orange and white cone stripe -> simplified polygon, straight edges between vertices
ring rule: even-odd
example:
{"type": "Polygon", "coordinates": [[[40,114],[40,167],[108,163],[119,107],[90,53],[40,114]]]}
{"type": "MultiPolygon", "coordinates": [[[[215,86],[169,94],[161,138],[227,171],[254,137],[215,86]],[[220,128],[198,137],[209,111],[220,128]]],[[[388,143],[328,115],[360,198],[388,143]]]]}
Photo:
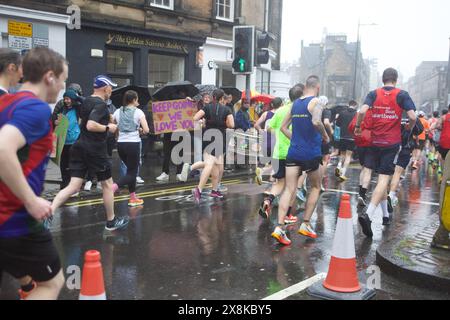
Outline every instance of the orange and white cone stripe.
{"type": "Polygon", "coordinates": [[[342,198],[337,225],[332,252],[332,256],[327,277],[323,284],[326,289],[337,292],[346,293],[360,292],[361,288],[358,278],[356,264],[356,257],[352,215],[350,201],[350,196],[346,194],[342,196],[342,198]]]}

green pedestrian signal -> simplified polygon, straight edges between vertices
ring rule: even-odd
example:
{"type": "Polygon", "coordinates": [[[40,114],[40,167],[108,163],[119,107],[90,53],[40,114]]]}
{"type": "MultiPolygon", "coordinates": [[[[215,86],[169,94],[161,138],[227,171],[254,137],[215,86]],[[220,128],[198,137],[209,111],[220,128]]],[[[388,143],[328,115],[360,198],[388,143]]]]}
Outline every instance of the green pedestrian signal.
{"type": "Polygon", "coordinates": [[[253,73],[254,60],[255,44],[255,26],[238,26],[233,28],[233,46],[234,58],[232,66],[233,70],[233,74],[249,74],[253,73]]]}

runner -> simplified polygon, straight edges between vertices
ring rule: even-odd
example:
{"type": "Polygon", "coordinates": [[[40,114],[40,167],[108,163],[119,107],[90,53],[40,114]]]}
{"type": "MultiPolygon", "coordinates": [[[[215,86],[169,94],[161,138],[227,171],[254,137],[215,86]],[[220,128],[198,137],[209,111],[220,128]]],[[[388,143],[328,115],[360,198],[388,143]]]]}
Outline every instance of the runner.
{"type": "Polygon", "coordinates": [[[72,177],[69,186],[60,192],[55,198],[52,205],[53,213],[62,205],[74,194],[78,193],[88,172],[92,175],[96,175],[102,186],[104,206],[106,211],[107,221],[105,227],[106,231],[113,231],[125,228],[129,222],[128,216],[120,218],[116,217],[114,211],[114,200],[113,183],[110,163],[107,152],[107,132],[115,133],[117,130],[117,125],[110,123],[111,117],[106,102],[111,96],[112,92],[112,88],[118,86],[111,79],[106,76],[100,75],[94,79],[94,92],[92,96],[86,98],[83,103],[81,109],[81,134],[80,139],[76,142],[72,148],[70,168],[72,177]]]}
{"type": "Polygon", "coordinates": [[[416,171],[419,167],[419,165],[423,163],[422,159],[422,152],[424,151],[428,134],[429,134],[430,127],[429,123],[425,118],[425,113],[422,111],[419,112],[419,117],[418,122],[419,120],[422,124],[425,130],[418,136],[418,143],[413,153],[413,162],[412,169],[416,171]]]}
{"type": "Polygon", "coordinates": [[[310,220],[315,210],[320,195],[321,187],[321,178],[320,167],[322,160],[322,156],[321,147],[323,142],[329,143],[330,139],[322,122],[322,118],[323,106],[327,104],[327,101],[321,102],[317,97],[320,90],[320,84],[318,76],[311,76],[307,79],[303,97],[299,99],[293,104],[292,109],[283,122],[282,127],[282,132],[292,141],[288,153],[286,163],[286,187],[282,195],[278,212],[278,225],[272,235],[276,239],[283,245],[290,245],[291,241],[286,234],[286,229],[285,218],[288,212],[290,203],[297,189],[298,179],[303,172],[307,172],[310,179],[311,187],[309,196],[306,206],[303,222],[299,230],[299,234],[315,239],[317,235],[310,224],[310,220]],[[289,128],[292,122],[292,133],[289,128]]]}
{"type": "MultiPolygon", "coordinates": [[[[270,111],[264,112],[262,116],[258,119],[254,126],[255,128],[260,134],[263,138],[263,147],[265,151],[264,157],[272,157],[273,150],[274,146],[272,134],[267,131],[267,123],[272,119],[279,108],[281,108],[283,104],[282,98],[275,98],[270,104],[270,111]]],[[[256,180],[257,184],[262,185],[262,180],[263,170],[257,166],[256,171],[256,180]]],[[[272,167],[269,162],[264,170],[267,171],[272,171],[272,167]]]]}
{"type": "MultiPolygon", "coordinates": [[[[274,200],[281,195],[285,188],[286,168],[286,159],[290,145],[290,141],[281,131],[281,127],[284,120],[292,108],[292,104],[303,95],[304,88],[304,84],[298,84],[290,90],[289,94],[290,98],[290,103],[278,109],[274,116],[267,124],[267,129],[269,133],[274,133],[276,138],[273,156],[273,167],[276,171],[273,176],[276,181],[268,192],[264,192],[264,199],[259,210],[259,215],[264,219],[269,219],[271,213],[274,200]]],[[[292,214],[292,208],[295,203],[295,195],[291,201],[290,206],[285,221],[286,224],[296,223],[299,219],[292,214]]]]}
{"type": "Polygon", "coordinates": [[[368,95],[364,104],[358,116],[355,132],[356,137],[362,135],[361,125],[368,110],[372,108],[372,146],[367,155],[366,163],[368,168],[374,170],[379,174],[377,186],[372,196],[371,202],[368,208],[360,215],[359,219],[363,232],[367,237],[372,238],[373,234],[371,226],[377,207],[381,204],[384,217],[389,217],[387,198],[388,194],[388,188],[390,180],[395,171],[394,159],[398,156],[401,146],[402,139],[401,130],[401,121],[403,111],[407,112],[411,127],[415,126],[416,122],[415,105],[408,93],[396,88],[398,77],[398,73],[395,69],[389,68],[384,71],[383,76],[384,87],[372,92],[368,95]]]}
{"type": "Polygon", "coordinates": [[[44,221],[53,215],[51,204],[40,196],[44,188],[45,171],[52,148],[51,104],[56,103],[59,92],[63,89],[68,73],[67,63],[61,55],[47,48],[37,48],[28,52],[23,61],[24,84],[19,92],[13,95],[3,95],[0,101],[0,167],[0,268],[18,279],[29,279],[31,292],[21,292],[21,298],[32,300],[56,300],[64,283],[64,278],[60,260],[50,232],[45,226],[44,221]]]}
{"type": "MultiPolygon", "coordinates": [[[[227,151],[226,134],[226,128],[234,129],[234,118],[229,108],[224,105],[225,101],[225,94],[223,90],[218,89],[213,92],[214,103],[206,106],[194,116],[194,121],[206,120],[206,130],[205,135],[208,135],[208,130],[216,130],[216,136],[213,131],[209,131],[216,139],[213,144],[209,145],[204,144],[204,167],[198,187],[193,190],[194,201],[198,204],[201,202],[202,193],[210,176],[212,180],[212,191],[210,196],[214,198],[223,198],[223,194],[218,189],[220,182],[220,177],[223,176],[224,166],[224,157],[227,151]],[[218,141],[217,134],[221,136],[218,141]]],[[[194,164],[190,169],[197,169],[194,164]]]]}
{"type": "MultiPolygon", "coordinates": [[[[369,109],[367,112],[361,125],[362,132],[361,136],[354,136],[356,148],[358,155],[359,161],[362,168],[360,175],[359,193],[358,202],[358,208],[364,208],[368,205],[368,201],[367,194],[372,177],[372,170],[368,168],[366,162],[367,154],[369,150],[372,145],[372,110],[369,109]]],[[[349,126],[348,130],[354,134],[356,124],[358,115],[353,120],[349,126]]]]}
{"type": "Polygon", "coordinates": [[[121,177],[119,181],[113,185],[113,193],[127,185],[130,195],[129,206],[134,207],[143,205],[144,201],[136,196],[136,190],[137,176],[140,163],[141,149],[141,145],[140,130],[144,134],[148,134],[150,131],[144,112],[138,108],[139,104],[139,100],[137,92],[133,91],[127,91],[124,96],[123,107],[117,110],[113,116],[115,122],[118,126],[119,135],[118,142],[118,150],[120,158],[127,168],[125,176],[121,177]]]}
{"type": "Polygon", "coordinates": [[[347,181],[346,173],[351,162],[355,148],[355,144],[353,134],[348,131],[349,124],[351,123],[354,118],[356,114],[357,102],[355,101],[350,101],[349,106],[343,109],[337,116],[336,121],[336,125],[341,129],[339,145],[340,155],[339,163],[335,173],[337,178],[338,178],[343,182],[347,181]]]}
{"type": "MultiPolygon", "coordinates": [[[[423,133],[424,129],[422,123],[419,121],[416,122],[416,125],[412,130],[409,126],[409,124],[406,119],[402,124],[402,145],[400,153],[395,161],[395,172],[392,179],[390,187],[390,192],[388,198],[388,210],[391,215],[398,204],[397,192],[400,182],[402,174],[403,175],[410,163],[412,158],[412,152],[416,147],[416,143],[412,137],[414,136],[418,136],[423,133]]],[[[391,225],[390,217],[383,217],[383,225],[391,225]]]]}
{"type": "MultiPolygon", "coordinates": [[[[325,193],[324,183],[325,179],[328,179],[327,172],[328,166],[330,162],[331,158],[331,152],[332,144],[331,142],[327,144],[324,143],[322,146],[322,163],[321,170],[322,178],[321,191],[325,193]]],[[[332,112],[329,108],[325,108],[323,111],[322,121],[326,129],[329,136],[329,137],[333,137],[334,133],[334,132],[331,120],[332,116],[332,112]]]]}
{"type": "MultiPolygon", "coordinates": [[[[444,167],[444,163],[447,155],[450,149],[450,114],[448,113],[447,113],[442,116],[437,125],[437,129],[441,130],[441,135],[439,144],[438,151],[440,155],[439,162],[440,160],[440,170],[442,174],[442,168],[444,167]]],[[[450,104],[449,106],[449,111],[450,109],[450,104]]]]}
{"type": "Polygon", "coordinates": [[[429,143],[430,147],[430,151],[428,157],[429,164],[432,165],[433,169],[436,170],[439,164],[437,150],[438,145],[440,138],[440,131],[436,129],[439,121],[439,113],[440,112],[436,111],[433,113],[433,117],[429,120],[430,128],[430,132],[428,138],[429,143]]]}

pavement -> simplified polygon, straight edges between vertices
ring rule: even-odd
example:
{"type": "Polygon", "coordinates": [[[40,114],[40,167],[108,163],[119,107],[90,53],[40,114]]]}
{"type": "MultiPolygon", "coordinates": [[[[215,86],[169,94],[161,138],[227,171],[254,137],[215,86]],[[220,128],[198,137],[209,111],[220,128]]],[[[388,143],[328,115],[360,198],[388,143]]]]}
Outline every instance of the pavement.
{"type": "MultiPolygon", "coordinates": [[[[268,185],[257,186],[247,172],[238,172],[242,177],[226,178],[224,182],[229,190],[224,200],[215,200],[206,196],[200,205],[194,204],[190,191],[196,183],[162,185],[148,184],[141,187],[138,193],[145,201],[145,206],[137,208],[128,208],[126,195],[116,197],[116,214],[129,216],[131,221],[127,230],[111,235],[104,232],[105,214],[100,195],[93,195],[72,200],[55,214],[51,230],[60,256],[67,283],[60,296],[64,300],[78,299],[79,289],[70,286],[74,266],[82,270],[84,253],[88,250],[98,250],[101,254],[108,299],[119,300],[260,300],[328,271],[337,218],[337,210],[342,194],[351,194],[357,270],[363,283],[369,278],[372,267],[379,265],[381,282],[375,299],[380,300],[450,299],[450,291],[437,287],[435,282],[418,284],[410,282],[418,273],[404,277],[406,266],[414,273],[415,269],[395,261],[401,268],[397,275],[389,271],[384,264],[376,258],[386,245],[406,262],[409,258],[425,271],[448,271],[450,260],[436,258],[440,253],[431,249],[428,244],[438,218],[439,190],[435,174],[428,168],[408,174],[401,186],[399,207],[395,211],[392,225],[388,227],[381,226],[381,214],[374,224],[374,238],[368,240],[363,234],[357,220],[358,167],[352,166],[349,170],[349,181],[339,184],[334,177],[334,168],[330,168],[325,186],[327,190],[322,196],[311,222],[320,237],[314,241],[297,234],[298,225],[291,226],[288,231],[293,244],[289,247],[281,247],[271,236],[276,220],[276,207],[269,222],[262,220],[257,213],[264,192],[268,185]],[[414,249],[423,251],[423,255],[414,257],[406,248],[397,250],[395,246],[400,236],[404,240],[414,238],[423,245],[414,249]]],[[[14,299],[18,282],[5,274],[0,299],[14,299]]],[[[159,175],[160,163],[151,161],[145,166],[143,174],[151,178],[159,175]]],[[[289,300],[314,300],[305,292],[297,292],[285,299],[289,300]]]]}

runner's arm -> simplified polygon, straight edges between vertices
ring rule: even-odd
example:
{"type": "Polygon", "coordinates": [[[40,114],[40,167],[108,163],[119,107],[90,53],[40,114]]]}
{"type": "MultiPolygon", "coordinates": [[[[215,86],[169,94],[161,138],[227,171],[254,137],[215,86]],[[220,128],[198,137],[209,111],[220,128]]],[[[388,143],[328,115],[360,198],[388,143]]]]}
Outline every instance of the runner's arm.
{"type": "Polygon", "coordinates": [[[258,120],[255,124],[254,126],[256,130],[261,131],[263,131],[262,126],[261,128],[262,123],[266,121],[267,116],[267,112],[265,112],[258,120]]]}
{"type": "Polygon", "coordinates": [[[140,123],[143,130],[143,134],[146,135],[148,135],[150,133],[150,129],[146,118],[145,113],[140,119],[140,123]]]}
{"type": "Polygon", "coordinates": [[[198,122],[199,121],[204,118],[206,114],[204,110],[199,110],[201,111],[198,111],[194,117],[194,121],[198,122]]]}
{"type": "Polygon", "coordinates": [[[318,102],[318,100],[314,99],[310,104],[308,107],[309,110],[312,114],[312,119],[313,125],[316,129],[321,135],[324,142],[328,143],[330,139],[323,123],[322,124],[323,105],[318,102]]]}
{"type": "Polygon", "coordinates": [[[281,131],[288,139],[292,139],[292,133],[290,129],[289,129],[292,123],[292,106],[284,119],[281,127],[281,131]]]}
{"type": "Polygon", "coordinates": [[[417,118],[415,111],[416,110],[409,110],[407,113],[409,120],[410,127],[413,128],[416,126],[417,118]]]}
{"type": "Polygon", "coordinates": [[[361,136],[362,131],[361,128],[362,122],[364,121],[366,114],[370,108],[369,105],[365,104],[366,105],[363,105],[361,109],[358,113],[357,115],[357,119],[355,129],[355,135],[357,136],[361,136]]]}

